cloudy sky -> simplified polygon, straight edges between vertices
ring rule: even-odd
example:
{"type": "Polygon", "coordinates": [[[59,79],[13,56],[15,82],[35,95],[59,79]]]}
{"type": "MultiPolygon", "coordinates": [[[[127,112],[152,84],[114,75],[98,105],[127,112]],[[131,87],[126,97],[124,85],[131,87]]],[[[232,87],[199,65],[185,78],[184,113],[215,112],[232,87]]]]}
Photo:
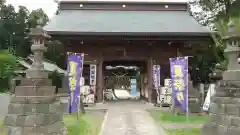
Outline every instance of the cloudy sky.
{"type": "MultiPolygon", "coordinates": [[[[13,6],[18,7],[20,5],[26,6],[29,10],[33,10],[36,9],[41,8],[47,13],[50,18],[53,16],[56,11],[57,7],[57,4],[53,1],[55,0],[7,0],[7,3],[10,4],[15,5],[13,6]]],[[[175,1],[180,2],[185,2],[189,0],[104,0],[107,1],[168,1],[177,2],[175,1]]],[[[102,0],[92,0],[95,1],[104,1],[102,0]]],[[[63,1],[68,1],[66,0],[65,0],[63,1]]],[[[70,0],[72,1],[74,0],[70,0]]]]}

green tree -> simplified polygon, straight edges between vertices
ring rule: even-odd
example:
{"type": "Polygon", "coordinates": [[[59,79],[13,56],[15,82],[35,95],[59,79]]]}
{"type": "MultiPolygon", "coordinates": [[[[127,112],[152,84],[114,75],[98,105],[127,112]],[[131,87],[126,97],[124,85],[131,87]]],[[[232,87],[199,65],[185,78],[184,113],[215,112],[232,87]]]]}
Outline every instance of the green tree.
{"type": "Polygon", "coordinates": [[[0,41],[0,49],[6,49],[10,48],[13,40],[13,36],[15,31],[14,28],[15,30],[15,20],[17,13],[15,11],[14,7],[11,5],[3,5],[1,6],[0,15],[0,38],[1,36],[0,41]]]}
{"type": "Polygon", "coordinates": [[[37,21],[41,19],[42,21],[41,27],[42,26],[43,26],[47,24],[49,20],[49,19],[46,13],[40,8],[36,10],[33,10],[29,15],[28,19],[28,23],[30,28],[35,28],[37,25],[37,21]]]}
{"type": "Polygon", "coordinates": [[[65,64],[66,58],[66,52],[64,46],[61,42],[57,40],[52,40],[54,41],[49,41],[47,44],[47,52],[45,54],[45,58],[56,63],[56,66],[57,64],[60,68],[65,69],[66,67],[66,62],[65,64]]]}
{"type": "Polygon", "coordinates": [[[22,57],[26,57],[31,53],[30,48],[31,45],[29,41],[28,34],[30,29],[27,23],[28,19],[29,12],[27,8],[23,6],[19,6],[19,9],[16,16],[15,20],[16,24],[15,25],[15,29],[13,45],[12,45],[13,47],[12,52],[16,55],[22,57]]]}
{"type": "Polygon", "coordinates": [[[1,90],[7,89],[9,85],[9,80],[14,76],[14,72],[18,67],[17,61],[15,56],[12,55],[6,51],[0,51],[0,91],[2,92],[1,90]]]}
{"type": "Polygon", "coordinates": [[[197,54],[197,55],[193,60],[194,65],[197,70],[195,73],[195,80],[202,81],[200,82],[205,82],[209,79],[208,77],[209,73],[210,73],[217,68],[224,70],[226,69],[228,62],[228,60],[224,53],[224,49],[226,48],[226,44],[222,39],[226,34],[228,30],[227,25],[230,19],[231,18],[239,16],[240,11],[239,7],[240,5],[240,1],[239,0],[233,1],[235,0],[194,0],[194,1],[190,3],[191,7],[190,10],[192,11],[191,13],[200,24],[210,27],[213,30],[219,32],[212,35],[214,42],[205,52],[197,54]],[[216,64],[221,65],[217,67],[216,68],[216,64]]]}

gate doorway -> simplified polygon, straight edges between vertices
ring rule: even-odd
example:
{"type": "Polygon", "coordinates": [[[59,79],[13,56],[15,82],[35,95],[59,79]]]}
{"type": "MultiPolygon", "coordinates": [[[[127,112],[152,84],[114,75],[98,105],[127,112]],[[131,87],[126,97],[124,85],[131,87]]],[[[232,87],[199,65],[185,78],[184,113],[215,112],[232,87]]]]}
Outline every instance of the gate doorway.
{"type": "Polygon", "coordinates": [[[137,98],[139,99],[141,96],[140,91],[142,90],[141,86],[141,79],[146,70],[146,62],[144,61],[127,61],[120,60],[116,61],[104,61],[103,65],[104,67],[104,100],[124,100],[128,99],[137,98]],[[133,96],[133,86],[131,82],[131,81],[136,80],[136,96],[133,96]]]}

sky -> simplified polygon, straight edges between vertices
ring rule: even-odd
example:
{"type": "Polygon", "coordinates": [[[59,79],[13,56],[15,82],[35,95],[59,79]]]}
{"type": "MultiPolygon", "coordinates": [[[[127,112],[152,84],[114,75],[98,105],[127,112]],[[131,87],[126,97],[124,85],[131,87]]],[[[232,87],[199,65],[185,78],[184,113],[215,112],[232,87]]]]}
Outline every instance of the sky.
{"type": "MultiPolygon", "coordinates": [[[[41,8],[48,14],[49,18],[53,17],[57,9],[57,3],[54,2],[54,0],[7,0],[7,4],[11,4],[16,7],[17,7],[21,5],[27,7],[30,11],[33,10],[40,8],[41,8]]],[[[147,2],[159,1],[176,2],[186,2],[189,0],[104,0],[107,1],[149,1],[147,2]]],[[[102,0],[91,0],[94,1],[104,1],[102,0]]],[[[63,0],[66,1],[68,0],[63,0]]],[[[69,0],[72,1],[74,0],[69,0]]]]}

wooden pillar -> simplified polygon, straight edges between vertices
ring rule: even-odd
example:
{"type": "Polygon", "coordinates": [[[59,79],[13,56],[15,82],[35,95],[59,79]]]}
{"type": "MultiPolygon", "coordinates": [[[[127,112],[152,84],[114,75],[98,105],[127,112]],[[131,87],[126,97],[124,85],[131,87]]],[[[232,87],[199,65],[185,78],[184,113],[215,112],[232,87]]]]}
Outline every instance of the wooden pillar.
{"type": "Polygon", "coordinates": [[[97,102],[102,102],[103,100],[103,60],[101,59],[99,59],[97,65],[97,102]]]}
{"type": "Polygon", "coordinates": [[[152,102],[152,97],[153,83],[152,71],[153,63],[152,57],[149,57],[148,60],[147,64],[148,70],[147,74],[148,72],[148,102],[152,102]]]}

